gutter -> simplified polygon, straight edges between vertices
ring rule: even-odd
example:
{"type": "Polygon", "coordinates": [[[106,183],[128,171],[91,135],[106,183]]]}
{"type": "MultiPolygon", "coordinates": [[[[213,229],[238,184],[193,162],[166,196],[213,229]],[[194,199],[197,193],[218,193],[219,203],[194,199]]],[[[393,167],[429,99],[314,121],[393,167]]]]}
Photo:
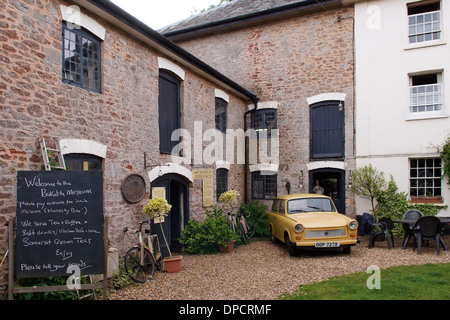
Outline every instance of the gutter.
{"type": "Polygon", "coordinates": [[[297,16],[330,9],[343,6],[342,0],[305,0],[291,4],[274,8],[242,15],[222,20],[219,20],[207,23],[178,30],[165,32],[161,31],[164,35],[174,41],[185,41],[212,34],[239,29],[257,24],[270,22],[278,19],[297,16]]]}
{"type": "MultiPolygon", "coordinates": [[[[248,155],[247,141],[249,138],[248,136],[244,136],[245,140],[245,154],[244,175],[244,200],[245,204],[248,204],[248,170],[249,166],[248,155]]],[[[246,121],[247,115],[257,110],[258,104],[259,99],[254,102],[254,108],[245,112],[243,116],[244,122],[244,133],[248,132],[247,131],[247,123],[246,121]]]]}
{"type": "Polygon", "coordinates": [[[233,91],[238,93],[241,97],[245,97],[254,103],[259,100],[257,94],[243,87],[210,66],[153,29],[148,26],[113,3],[107,0],[73,0],[73,2],[90,11],[116,26],[135,36],[149,45],[167,55],[178,62],[191,68],[200,74],[216,80],[215,82],[220,82],[233,91]]]}

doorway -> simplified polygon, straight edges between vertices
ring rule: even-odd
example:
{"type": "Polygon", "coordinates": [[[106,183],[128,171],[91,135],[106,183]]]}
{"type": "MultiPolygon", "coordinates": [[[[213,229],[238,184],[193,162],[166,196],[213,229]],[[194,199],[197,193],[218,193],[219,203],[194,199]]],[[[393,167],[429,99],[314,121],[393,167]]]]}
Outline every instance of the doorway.
{"type": "MultiPolygon", "coordinates": [[[[179,240],[182,231],[187,224],[189,219],[189,181],[177,174],[167,174],[158,178],[151,183],[151,188],[150,193],[152,197],[153,195],[154,188],[158,188],[158,194],[160,194],[161,190],[164,190],[165,197],[169,204],[173,206],[168,216],[166,216],[162,225],[166,239],[172,252],[180,252],[182,247],[179,240]]],[[[162,251],[163,257],[165,257],[169,255],[161,230],[161,226],[157,223],[155,224],[152,220],[151,227],[152,233],[158,234],[162,251]]]]}
{"type": "Polygon", "coordinates": [[[330,197],[333,201],[339,213],[345,214],[345,170],[325,168],[327,169],[319,169],[310,171],[309,175],[310,179],[309,184],[309,193],[314,193],[314,185],[319,184],[323,189],[323,194],[330,197]]]}

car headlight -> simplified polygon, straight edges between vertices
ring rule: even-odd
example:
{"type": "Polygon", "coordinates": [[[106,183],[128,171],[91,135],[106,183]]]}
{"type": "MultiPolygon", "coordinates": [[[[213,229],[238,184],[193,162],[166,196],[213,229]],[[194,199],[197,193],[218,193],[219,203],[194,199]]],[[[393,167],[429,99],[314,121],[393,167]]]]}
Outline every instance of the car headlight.
{"type": "Polygon", "coordinates": [[[358,226],[358,222],[356,221],[352,221],[349,223],[349,227],[351,230],[355,230],[358,226]]]}
{"type": "Polygon", "coordinates": [[[295,232],[299,233],[303,231],[303,226],[300,224],[296,224],[294,228],[295,232]]]}

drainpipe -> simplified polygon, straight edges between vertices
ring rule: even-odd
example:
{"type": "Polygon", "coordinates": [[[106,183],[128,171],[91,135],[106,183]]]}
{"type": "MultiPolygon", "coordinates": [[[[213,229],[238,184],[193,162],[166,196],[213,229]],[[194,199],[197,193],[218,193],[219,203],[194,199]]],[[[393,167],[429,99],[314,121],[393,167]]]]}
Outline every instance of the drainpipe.
{"type": "Polygon", "coordinates": [[[259,99],[260,98],[256,97],[253,99],[254,107],[254,108],[245,112],[243,117],[244,121],[244,128],[245,150],[245,154],[244,175],[244,200],[245,204],[248,204],[248,171],[249,165],[248,160],[248,156],[247,139],[250,138],[246,135],[247,131],[247,125],[246,118],[249,113],[251,113],[257,109],[259,99]]]}

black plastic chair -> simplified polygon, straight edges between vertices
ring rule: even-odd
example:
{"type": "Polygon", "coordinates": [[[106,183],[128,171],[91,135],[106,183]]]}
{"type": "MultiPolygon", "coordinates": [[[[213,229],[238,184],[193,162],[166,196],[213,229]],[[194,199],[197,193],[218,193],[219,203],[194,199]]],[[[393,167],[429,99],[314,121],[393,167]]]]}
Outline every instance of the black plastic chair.
{"type": "Polygon", "coordinates": [[[374,247],[375,242],[378,238],[380,242],[381,241],[387,240],[388,242],[388,247],[389,251],[393,246],[394,248],[394,238],[392,230],[394,229],[394,224],[390,218],[389,218],[383,217],[385,218],[380,219],[378,223],[374,223],[373,225],[374,229],[376,227],[380,229],[376,231],[372,231],[371,236],[369,243],[369,249],[373,247],[374,247]]]}
{"type": "MultiPolygon", "coordinates": [[[[408,224],[403,224],[404,234],[404,240],[402,246],[403,249],[405,249],[408,243],[411,236],[415,236],[414,227],[415,223],[412,223],[408,224]]],[[[418,210],[413,209],[413,210],[407,210],[403,216],[403,219],[411,219],[416,221],[420,218],[424,216],[422,212],[418,210]]]]}
{"type": "MultiPolygon", "coordinates": [[[[440,255],[440,245],[441,243],[445,251],[448,251],[445,243],[443,239],[440,234],[441,228],[442,228],[441,221],[437,217],[431,216],[426,216],[419,219],[416,223],[414,227],[415,236],[418,249],[418,254],[421,254],[421,247],[423,241],[430,241],[435,240],[436,244],[437,255],[440,255]]],[[[414,245],[414,251],[416,246],[414,245]]]]}

